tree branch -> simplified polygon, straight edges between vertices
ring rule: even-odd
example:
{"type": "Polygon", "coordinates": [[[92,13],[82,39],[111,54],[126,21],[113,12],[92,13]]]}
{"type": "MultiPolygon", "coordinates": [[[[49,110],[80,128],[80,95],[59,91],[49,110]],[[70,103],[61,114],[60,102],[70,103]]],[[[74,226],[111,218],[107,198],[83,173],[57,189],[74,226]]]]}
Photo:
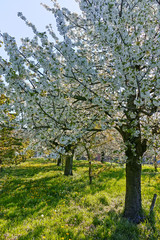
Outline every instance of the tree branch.
{"type": "Polygon", "coordinates": [[[120,10],[119,15],[121,18],[122,16],[123,8],[123,4],[124,0],[121,0],[120,10]]]}

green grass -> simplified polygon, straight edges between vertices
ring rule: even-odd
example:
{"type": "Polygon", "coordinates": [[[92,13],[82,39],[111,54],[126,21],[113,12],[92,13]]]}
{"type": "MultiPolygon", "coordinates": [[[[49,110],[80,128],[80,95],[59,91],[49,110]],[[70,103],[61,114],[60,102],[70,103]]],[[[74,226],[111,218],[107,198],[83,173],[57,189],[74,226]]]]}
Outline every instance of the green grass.
{"type": "Polygon", "coordinates": [[[75,161],[73,170],[74,176],[67,177],[63,175],[62,167],[57,167],[55,163],[51,162],[48,163],[42,159],[32,159],[17,166],[5,168],[0,174],[0,240],[35,240],[40,239],[53,240],[68,239],[77,240],[95,240],[130,240],[143,239],[145,240],[160,239],[160,203],[159,199],[160,193],[160,174],[153,171],[152,167],[147,166],[143,167],[142,182],[142,195],[144,212],[148,215],[151,202],[154,193],[157,193],[158,197],[156,203],[153,213],[149,220],[137,225],[132,224],[122,218],[125,192],[125,169],[115,165],[109,168],[109,164],[93,163],[93,183],[89,186],[88,171],[88,161],[75,161]]]}

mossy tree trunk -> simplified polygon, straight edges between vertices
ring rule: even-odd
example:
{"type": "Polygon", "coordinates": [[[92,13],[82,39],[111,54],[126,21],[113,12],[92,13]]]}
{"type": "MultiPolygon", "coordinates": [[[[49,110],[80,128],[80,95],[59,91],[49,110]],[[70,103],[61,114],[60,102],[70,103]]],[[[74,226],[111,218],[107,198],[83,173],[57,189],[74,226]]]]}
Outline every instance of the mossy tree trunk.
{"type": "Polygon", "coordinates": [[[73,161],[73,156],[68,156],[67,154],[65,162],[65,166],[64,175],[66,176],[73,175],[72,169],[73,161]]]}
{"type": "Polygon", "coordinates": [[[73,164],[74,150],[72,146],[69,146],[67,150],[69,151],[67,152],[71,154],[66,155],[65,161],[65,165],[64,174],[66,176],[73,175],[73,173],[72,168],[73,164]]]}

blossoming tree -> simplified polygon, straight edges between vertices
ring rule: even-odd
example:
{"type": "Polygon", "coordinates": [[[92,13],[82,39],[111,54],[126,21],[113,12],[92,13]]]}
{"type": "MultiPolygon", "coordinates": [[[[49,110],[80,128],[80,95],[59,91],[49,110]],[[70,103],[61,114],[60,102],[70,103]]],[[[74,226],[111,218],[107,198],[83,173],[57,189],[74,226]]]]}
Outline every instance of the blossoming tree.
{"type": "Polygon", "coordinates": [[[80,14],[71,13],[68,9],[62,8],[53,0],[53,7],[44,6],[47,10],[52,12],[56,18],[58,31],[61,37],[57,37],[52,29],[51,25],[47,26],[47,32],[40,33],[33,24],[24,17],[22,13],[18,14],[34,32],[35,36],[32,40],[26,38],[22,40],[22,45],[18,48],[14,39],[6,33],[2,34],[5,49],[9,56],[9,62],[0,61],[1,71],[8,85],[7,90],[14,99],[16,111],[20,114],[23,125],[35,132],[38,128],[37,135],[43,142],[46,138],[50,141],[58,139],[59,144],[56,150],[61,154],[64,150],[62,146],[70,146],[88,132],[104,130],[108,128],[115,128],[121,135],[125,144],[126,166],[126,190],[124,216],[130,220],[137,223],[143,220],[141,197],[141,159],[147,148],[147,140],[151,134],[151,125],[148,125],[147,118],[152,118],[157,111],[160,104],[160,31],[160,2],[156,0],[77,0],[81,10],[80,14]]]}

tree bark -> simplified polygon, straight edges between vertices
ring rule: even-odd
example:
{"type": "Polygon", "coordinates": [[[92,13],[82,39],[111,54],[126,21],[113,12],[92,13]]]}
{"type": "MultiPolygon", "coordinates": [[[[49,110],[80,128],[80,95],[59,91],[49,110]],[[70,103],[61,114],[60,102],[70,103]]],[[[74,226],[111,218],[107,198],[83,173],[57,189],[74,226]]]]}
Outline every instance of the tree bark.
{"type": "Polygon", "coordinates": [[[141,164],[136,161],[131,161],[127,160],[129,161],[126,164],[126,191],[125,202],[124,217],[131,221],[135,223],[140,223],[142,220],[143,222],[142,204],[141,197],[141,164]]]}
{"type": "Polygon", "coordinates": [[[126,145],[126,149],[125,153],[127,157],[126,168],[126,191],[125,200],[124,217],[128,219],[128,220],[138,224],[144,220],[143,212],[142,211],[141,190],[141,159],[143,155],[143,154],[146,150],[146,140],[145,138],[142,142],[141,138],[141,134],[137,137],[130,137],[126,139],[124,137],[126,145]],[[134,149],[131,148],[134,146],[134,149]]]}
{"type": "Polygon", "coordinates": [[[66,176],[73,175],[72,168],[73,164],[74,150],[75,149],[71,150],[71,155],[67,155],[66,157],[65,164],[64,175],[66,176]]]}
{"type": "Polygon", "coordinates": [[[65,165],[64,175],[66,176],[73,175],[72,169],[73,161],[73,155],[69,156],[66,156],[65,165]]]}
{"type": "Polygon", "coordinates": [[[101,153],[101,163],[104,163],[104,160],[105,154],[103,150],[101,153]]]}
{"type": "Polygon", "coordinates": [[[66,155],[65,162],[65,164],[64,175],[69,176],[69,175],[73,175],[72,169],[73,161],[74,154],[75,148],[76,147],[72,145],[68,145],[66,148],[66,152],[68,152],[68,155],[66,155]]]}
{"type": "Polygon", "coordinates": [[[136,95],[130,95],[127,102],[127,108],[125,112],[126,118],[126,122],[123,126],[119,128],[119,131],[123,139],[126,149],[125,154],[127,158],[126,167],[126,191],[125,200],[124,217],[128,219],[130,221],[137,224],[143,221],[144,217],[143,216],[142,210],[141,191],[141,160],[143,155],[146,150],[147,146],[146,144],[147,140],[145,139],[142,140],[141,134],[140,117],[139,111],[138,111],[134,102],[136,95]]]}

